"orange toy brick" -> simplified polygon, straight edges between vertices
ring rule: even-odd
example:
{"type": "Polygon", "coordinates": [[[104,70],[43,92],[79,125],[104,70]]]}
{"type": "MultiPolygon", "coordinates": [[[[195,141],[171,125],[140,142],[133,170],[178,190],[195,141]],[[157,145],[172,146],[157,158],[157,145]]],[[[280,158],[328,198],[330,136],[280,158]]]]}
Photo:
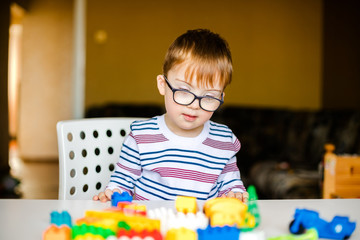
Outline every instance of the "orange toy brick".
{"type": "Polygon", "coordinates": [[[43,240],[70,240],[71,238],[71,231],[69,227],[64,225],[60,227],[57,226],[53,224],[49,227],[47,228],[43,235],[43,240]]]}
{"type": "Polygon", "coordinates": [[[147,211],[146,206],[146,205],[135,204],[133,203],[123,202],[119,202],[117,206],[117,208],[113,208],[109,210],[116,211],[122,211],[124,214],[129,215],[137,215],[146,216],[147,211]]]}
{"type": "Polygon", "coordinates": [[[130,239],[136,238],[137,239],[144,239],[148,237],[149,238],[155,240],[161,240],[163,239],[161,233],[157,230],[149,231],[145,230],[138,232],[137,232],[133,230],[120,229],[117,234],[118,239],[119,239],[124,236],[129,238],[130,239]]]}
{"type": "Polygon", "coordinates": [[[189,213],[194,213],[194,215],[197,211],[197,207],[196,198],[194,197],[181,196],[177,196],[175,205],[176,209],[178,212],[189,213]]]}

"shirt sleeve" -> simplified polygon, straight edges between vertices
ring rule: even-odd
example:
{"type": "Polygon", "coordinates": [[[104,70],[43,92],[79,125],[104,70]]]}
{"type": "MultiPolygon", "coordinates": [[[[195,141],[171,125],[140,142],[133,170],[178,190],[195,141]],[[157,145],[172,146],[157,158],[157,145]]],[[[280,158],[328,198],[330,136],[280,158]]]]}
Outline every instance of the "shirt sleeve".
{"type": "Polygon", "coordinates": [[[106,189],[112,190],[116,188],[122,191],[126,191],[132,195],[134,194],[134,189],[135,183],[141,176],[142,172],[141,168],[140,157],[138,147],[131,132],[124,141],[120,154],[119,160],[116,165],[114,173],[111,176],[110,181],[106,189]]]}
{"type": "Polygon", "coordinates": [[[224,168],[218,178],[218,184],[221,186],[218,192],[219,197],[223,195],[223,194],[227,194],[231,191],[236,192],[246,192],[246,188],[245,188],[240,176],[240,172],[237,166],[237,161],[236,154],[240,149],[240,143],[238,139],[237,139],[235,135],[233,135],[233,143],[235,147],[236,150],[232,158],[229,160],[224,168]]]}

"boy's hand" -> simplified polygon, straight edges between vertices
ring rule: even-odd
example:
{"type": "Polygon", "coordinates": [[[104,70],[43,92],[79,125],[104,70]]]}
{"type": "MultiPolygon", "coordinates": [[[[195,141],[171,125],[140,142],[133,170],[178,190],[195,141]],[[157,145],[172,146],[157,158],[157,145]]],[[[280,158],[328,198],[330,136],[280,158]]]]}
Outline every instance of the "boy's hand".
{"type": "Polygon", "coordinates": [[[225,194],[221,197],[227,197],[232,198],[230,197],[236,198],[240,200],[245,203],[247,203],[249,198],[249,194],[246,192],[240,193],[242,192],[235,192],[235,193],[231,191],[226,195],[225,194]]]}
{"type": "Polygon", "coordinates": [[[112,190],[108,189],[103,192],[98,193],[100,194],[94,196],[93,199],[95,201],[101,200],[99,201],[104,202],[111,201],[111,197],[114,192],[118,192],[120,193],[122,192],[118,189],[114,189],[112,190]]]}

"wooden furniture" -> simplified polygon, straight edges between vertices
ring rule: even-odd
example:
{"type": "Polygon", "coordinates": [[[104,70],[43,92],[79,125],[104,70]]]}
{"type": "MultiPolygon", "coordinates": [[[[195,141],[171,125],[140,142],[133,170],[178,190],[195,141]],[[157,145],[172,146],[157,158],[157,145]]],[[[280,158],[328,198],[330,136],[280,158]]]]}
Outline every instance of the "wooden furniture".
{"type": "Polygon", "coordinates": [[[326,152],[324,156],[324,177],[323,194],[323,198],[360,198],[360,155],[336,155],[334,152],[335,146],[331,144],[327,144],[325,147],[326,152]]]}

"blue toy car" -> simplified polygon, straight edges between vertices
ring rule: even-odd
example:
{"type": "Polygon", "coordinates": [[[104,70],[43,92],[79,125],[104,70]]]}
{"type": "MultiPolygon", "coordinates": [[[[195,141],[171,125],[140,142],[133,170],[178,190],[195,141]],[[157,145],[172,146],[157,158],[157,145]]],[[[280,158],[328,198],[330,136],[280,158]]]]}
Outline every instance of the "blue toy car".
{"type": "Polygon", "coordinates": [[[348,217],[338,216],[334,217],[330,223],[320,218],[318,212],[305,209],[296,209],[294,216],[294,220],[290,224],[289,228],[291,233],[295,234],[299,234],[304,233],[305,229],[314,228],[318,231],[319,238],[338,239],[348,239],[354,231],[356,226],[356,222],[350,222],[348,217]]]}

